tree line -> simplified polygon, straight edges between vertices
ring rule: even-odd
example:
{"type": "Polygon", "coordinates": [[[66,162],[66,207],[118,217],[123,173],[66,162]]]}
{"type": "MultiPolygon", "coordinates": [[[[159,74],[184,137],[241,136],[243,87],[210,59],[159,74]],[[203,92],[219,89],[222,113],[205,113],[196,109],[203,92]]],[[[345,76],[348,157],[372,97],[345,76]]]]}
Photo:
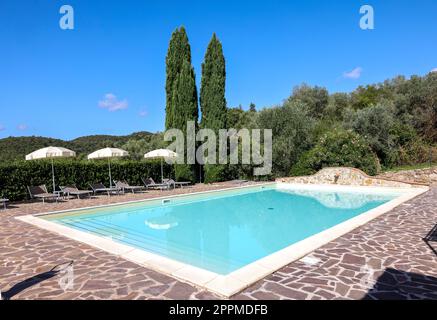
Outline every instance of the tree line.
{"type": "MultiPolygon", "coordinates": [[[[202,66],[200,96],[198,96],[194,69],[191,62],[191,50],[186,30],[182,27],[175,30],[171,37],[166,60],[166,129],[176,128],[184,131],[188,120],[195,121],[198,127],[216,130],[232,128],[273,129],[273,174],[267,178],[281,176],[311,174],[326,166],[348,166],[360,168],[370,174],[376,174],[384,169],[400,165],[422,163],[434,159],[436,153],[437,133],[437,73],[431,73],[422,77],[413,75],[410,79],[400,76],[380,83],[359,87],[351,93],[336,93],[330,94],[326,88],[304,84],[295,87],[290,96],[282,104],[257,111],[253,102],[246,112],[242,107],[228,108],[225,97],[226,68],[222,45],[214,33],[207,48],[202,66]],[[201,115],[199,120],[199,103],[201,115]]],[[[205,182],[211,182],[239,178],[250,178],[251,167],[246,165],[206,165],[202,168],[194,165],[176,165],[176,179],[198,180],[203,169],[205,182]]]]}

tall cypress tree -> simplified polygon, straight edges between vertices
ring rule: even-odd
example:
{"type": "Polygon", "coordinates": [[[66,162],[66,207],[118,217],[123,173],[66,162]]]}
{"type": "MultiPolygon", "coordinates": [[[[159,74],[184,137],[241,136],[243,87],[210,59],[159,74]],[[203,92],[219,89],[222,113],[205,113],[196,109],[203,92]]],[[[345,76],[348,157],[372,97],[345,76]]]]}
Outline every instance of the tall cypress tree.
{"type": "MultiPolygon", "coordinates": [[[[194,121],[197,127],[198,115],[198,98],[194,70],[191,64],[191,56],[190,47],[185,29],[182,27],[173,32],[170,42],[166,60],[166,69],[167,73],[166,84],[166,129],[180,129],[186,133],[187,125],[187,121],[194,121]]],[[[195,165],[179,164],[175,166],[176,179],[195,181],[195,165]]],[[[184,156],[186,160],[186,154],[184,156]]]]}
{"type": "Polygon", "coordinates": [[[226,70],[225,65],[225,59],[223,53],[222,45],[214,32],[207,49],[202,67],[202,75],[201,84],[200,101],[202,116],[201,125],[203,128],[207,128],[215,130],[226,128],[226,113],[227,111],[225,95],[226,70]]]}
{"type": "Polygon", "coordinates": [[[191,65],[191,51],[186,31],[184,27],[175,30],[172,34],[166,58],[166,121],[165,125],[167,130],[174,127],[173,121],[175,108],[172,102],[173,96],[173,90],[175,82],[182,68],[183,62],[188,61],[191,65]]]}
{"type": "MultiPolygon", "coordinates": [[[[202,66],[202,73],[200,99],[201,110],[202,114],[201,127],[211,129],[217,133],[219,129],[226,129],[227,109],[225,95],[226,70],[225,65],[225,59],[223,53],[222,45],[214,33],[208,46],[202,66]]],[[[215,165],[207,164],[204,166],[205,176],[205,182],[212,182],[226,180],[226,166],[217,164],[215,165]]]]}
{"type": "Polygon", "coordinates": [[[189,61],[185,60],[182,65],[182,67],[175,81],[172,96],[172,105],[174,106],[173,121],[173,127],[186,131],[186,127],[187,121],[195,121],[197,125],[198,115],[198,99],[197,92],[194,69],[189,61]]]}

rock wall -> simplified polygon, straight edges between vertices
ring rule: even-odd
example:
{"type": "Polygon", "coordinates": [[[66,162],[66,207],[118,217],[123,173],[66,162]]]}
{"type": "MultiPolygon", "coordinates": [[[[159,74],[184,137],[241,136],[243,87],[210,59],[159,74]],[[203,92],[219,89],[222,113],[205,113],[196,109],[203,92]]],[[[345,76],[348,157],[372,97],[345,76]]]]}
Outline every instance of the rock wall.
{"type": "Polygon", "coordinates": [[[343,185],[366,186],[395,187],[411,187],[422,186],[422,185],[388,179],[377,177],[371,177],[359,169],[343,167],[335,167],[331,168],[325,168],[313,175],[307,176],[283,178],[277,179],[277,182],[310,184],[332,184],[343,185]]]}
{"type": "Polygon", "coordinates": [[[437,185],[437,167],[432,168],[422,169],[411,170],[407,170],[396,172],[386,172],[376,177],[391,180],[396,180],[411,183],[419,183],[437,185]]]}

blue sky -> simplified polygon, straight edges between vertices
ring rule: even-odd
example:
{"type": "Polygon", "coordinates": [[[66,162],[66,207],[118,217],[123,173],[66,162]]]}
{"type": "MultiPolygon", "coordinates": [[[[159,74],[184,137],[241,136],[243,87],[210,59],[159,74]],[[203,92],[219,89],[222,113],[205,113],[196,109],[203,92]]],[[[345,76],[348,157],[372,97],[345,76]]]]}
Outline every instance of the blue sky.
{"type": "Polygon", "coordinates": [[[165,57],[171,33],[177,26],[184,25],[188,32],[197,79],[200,84],[201,64],[211,34],[215,31],[223,44],[227,65],[227,106],[249,105],[253,101],[259,108],[275,105],[288,97],[293,87],[303,82],[327,87],[331,92],[353,90],[356,86],[377,82],[401,74],[408,76],[414,74],[423,75],[437,67],[437,0],[408,1],[404,0],[358,1],[352,0],[258,1],[252,0],[178,1],[32,0],[1,0],[0,5],[0,38],[3,46],[0,52],[0,138],[10,136],[37,135],[68,139],[91,134],[125,134],[145,130],[154,132],[163,129],[165,101],[165,57]],[[375,30],[362,31],[359,27],[359,7],[370,3],[375,11],[375,30]],[[59,8],[64,4],[72,5],[75,11],[75,30],[61,30],[59,26],[59,8]]]}

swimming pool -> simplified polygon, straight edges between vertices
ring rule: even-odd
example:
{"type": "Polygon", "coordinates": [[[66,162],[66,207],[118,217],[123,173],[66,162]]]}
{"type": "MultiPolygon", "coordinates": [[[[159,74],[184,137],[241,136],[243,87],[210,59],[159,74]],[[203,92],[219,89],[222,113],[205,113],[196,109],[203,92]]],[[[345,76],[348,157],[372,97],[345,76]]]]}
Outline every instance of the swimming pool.
{"type": "MultiPolygon", "coordinates": [[[[280,267],[272,258],[278,256],[278,252],[290,252],[290,248],[295,248],[294,253],[301,252],[297,245],[362,216],[388,204],[408,193],[404,190],[378,188],[303,186],[280,184],[258,186],[181,196],[82,210],[45,215],[38,217],[38,219],[94,236],[111,243],[117,243],[133,250],[125,253],[131,256],[146,255],[142,261],[149,267],[157,265],[158,269],[170,261],[173,267],[169,272],[173,275],[210,288],[206,284],[216,280],[221,280],[220,287],[227,286],[229,290],[221,291],[213,286],[212,290],[224,295],[236,291],[222,281],[232,282],[230,276],[238,274],[245,270],[244,281],[236,277],[234,281],[249,282],[280,267]],[[162,257],[166,260],[151,259],[149,253],[154,257],[162,257]],[[196,271],[197,275],[183,276],[196,271]],[[192,278],[201,277],[201,282],[192,278]]],[[[234,286],[241,287],[241,282],[234,286]]]]}

